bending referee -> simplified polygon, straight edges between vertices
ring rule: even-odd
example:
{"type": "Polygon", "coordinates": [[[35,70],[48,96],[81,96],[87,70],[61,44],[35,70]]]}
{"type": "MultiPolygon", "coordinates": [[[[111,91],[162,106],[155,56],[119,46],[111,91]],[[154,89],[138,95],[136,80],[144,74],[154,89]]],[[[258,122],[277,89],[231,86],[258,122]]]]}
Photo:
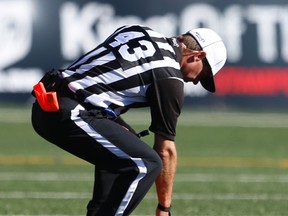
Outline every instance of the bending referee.
{"type": "Polygon", "coordinates": [[[211,92],[216,92],[213,77],[223,66],[226,60],[226,49],[221,38],[213,30],[204,28],[194,29],[176,37],[168,38],[144,26],[136,25],[120,27],[100,45],[74,62],[67,69],[50,71],[34,87],[33,94],[36,98],[32,111],[32,123],[36,132],[45,139],[76,156],[95,165],[95,181],[92,199],[87,206],[87,216],[122,216],[130,215],[143,198],[153,183],[156,182],[158,201],[155,216],[166,216],[171,215],[170,210],[172,199],[173,182],[176,169],[177,156],[175,142],[177,119],[180,114],[184,97],[183,89],[185,82],[201,83],[204,88],[211,92]],[[130,109],[138,107],[150,107],[151,113],[151,124],[149,128],[155,135],[154,148],[150,147],[140,139],[132,128],[120,116],[130,109]]]}

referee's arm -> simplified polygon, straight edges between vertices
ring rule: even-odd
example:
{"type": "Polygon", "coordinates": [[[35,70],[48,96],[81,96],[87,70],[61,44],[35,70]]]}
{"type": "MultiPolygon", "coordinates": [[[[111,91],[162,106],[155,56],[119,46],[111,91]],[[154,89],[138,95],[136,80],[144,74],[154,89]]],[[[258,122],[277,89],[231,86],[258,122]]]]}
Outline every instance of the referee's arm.
{"type": "MultiPolygon", "coordinates": [[[[154,148],[157,153],[158,153],[162,160],[163,166],[161,171],[155,183],[156,183],[156,187],[158,199],[159,204],[165,207],[170,207],[172,202],[172,195],[174,178],[176,170],[177,157],[177,153],[176,149],[175,142],[155,133],[155,139],[154,148]]],[[[164,216],[168,215],[167,212],[163,212],[158,209],[156,211],[156,216],[164,216]]]]}

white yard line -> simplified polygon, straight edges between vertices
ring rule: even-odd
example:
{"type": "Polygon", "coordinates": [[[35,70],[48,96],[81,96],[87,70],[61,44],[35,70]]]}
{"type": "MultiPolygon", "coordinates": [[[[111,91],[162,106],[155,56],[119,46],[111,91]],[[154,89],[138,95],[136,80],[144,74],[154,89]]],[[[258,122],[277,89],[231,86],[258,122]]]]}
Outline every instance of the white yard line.
{"type": "MultiPolygon", "coordinates": [[[[2,214],[0,216],[84,216],[82,215],[73,215],[57,214],[49,214],[51,215],[47,214],[39,215],[40,214],[35,215],[27,214],[4,214],[6,215],[2,214]]],[[[130,215],[133,216],[155,216],[153,215],[130,215]]],[[[196,216],[206,216],[204,215],[193,215],[196,216]]],[[[179,216],[181,216],[180,214],[179,216]]]]}
{"type": "MultiPolygon", "coordinates": [[[[27,214],[23,215],[25,214],[1,214],[0,216],[84,216],[82,215],[72,215],[56,214],[49,214],[51,215],[45,214],[41,215],[39,214],[35,215],[27,214]]],[[[218,215],[214,215],[208,214],[210,215],[205,215],[193,214],[193,216],[220,216],[218,215]]],[[[130,216],[156,216],[154,215],[139,215],[133,214],[130,216]]],[[[241,214],[242,215],[236,214],[232,214],[234,215],[228,215],[231,216],[244,216],[241,214]]],[[[261,214],[261,216],[270,216],[272,215],[265,214],[261,214]]],[[[176,215],[179,216],[188,216],[186,215],[176,215]]],[[[249,216],[253,216],[254,215],[249,214],[249,216]]],[[[256,215],[254,216],[259,216],[260,215],[256,215]]]]}
{"type": "MultiPolygon", "coordinates": [[[[193,173],[195,174],[184,173],[176,174],[175,182],[224,182],[247,183],[284,183],[282,184],[288,183],[288,174],[275,175],[273,174],[215,174],[193,173]]],[[[43,181],[47,182],[52,181],[63,181],[70,182],[68,181],[77,182],[86,182],[93,181],[93,173],[86,173],[82,172],[76,173],[69,173],[47,172],[0,172],[0,182],[3,181],[32,181],[39,182],[43,181]]],[[[0,188],[1,191],[1,185],[0,188]]]]}
{"type": "MultiPolygon", "coordinates": [[[[237,201],[242,200],[273,201],[288,201],[288,194],[276,194],[254,193],[250,194],[234,193],[214,193],[210,194],[200,193],[199,194],[195,193],[173,193],[173,200],[199,200],[197,201],[205,200],[203,201],[212,200],[218,200],[237,201]]],[[[75,192],[31,192],[16,191],[12,192],[0,192],[0,199],[51,199],[55,200],[86,199],[91,199],[91,193],[75,192]]],[[[157,200],[156,194],[152,194],[151,192],[146,195],[145,199],[157,200]]]]}
{"type": "Polygon", "coordinates": [[[220,111],[212,112],[203,112],[199,111],[189,112],[189,110],[184,110],[179,119],[179,125],[204,126],[221,126],[228,127],[226,126],[239,127],[245,127],[268,128],[288,128],[288,113],[264,113],[258,112],[260,113],[246,112],[224,112],[220,111]]]}
{"type": "Polygon", "coordinates": [[[200,173],[196,174],[177,174],[176,177],[176,182],[226,182],[245,183],[288,183],[288,175],[284,174],[283,175],[263,174],[205,174],[200,173]]]}
{"type": "Polygon", "coordinates": [[[1,172],[0,175],[0,181],[43,181],[47,182],[52,181],[71,181],[75,182],[79,181],[84,182],[88,181],[92,181],[93,179],[94,174],[92,173],[67,173],[47,172],[1,172]]]}
{"type": "MultiPolygon", "coordinates": [[[[222,167],[245,168],[275,168],[288,169],[288,159],[284,158],[280,159],[264,158],[239,158],[235,157],[227,158],[206,158],[198,157],[200,158],[195,157],[191,158],[187,157],[179,157],[178,162],[179,167],[183,166],[188,167],[188,166],[193,167],[222,167]]],[[[7,165],[38,165],[42,164],[51,165],[63,164],[68,165],[88,165],[88,163],[76,157],[70,156],[60,156],[58,157],[54,156],[32,155],[25,155],[21,156],[17,155],[4,155],[0,157],[0,164],[7,165]]]]}
{"type": "MultiPolygon", "coordinates": [[[[176,175],[175,183],[189,182],[224,182],[247,183],[279,183],[288,184],[288,174],[279,175],[259,174],[240,174],[236,175],[228,174],[205,174],[203,173],[189,174],[180,173],[176,175]]],[[[77,181],[82,182],[93,181],[93,174],[84,172],[74,173],[41,172],[0,172],[0,183],[7,181],[11,182],[24,181],[47,181],[45,182],[54,181],[77,181]]],[[[232,201],[243,200],[274,201],[288,201],[288,194],[246,193],[174,193],[173,199],[178,200],[227,200],[232,201]]],[[[33,192],[21,191],[1,191],[1,185],[0,188],[0,199],[53,199],[57,200],[74,199],[91,199],[91,193],[85,192],[73,192],[69,191],[65,192],[45,192],[37,191],[33,192]]],[[[156,194],[151,192],[146,195],[145,199],[156,200],[156,194]]]]}
{"type": "MultiPolygon", "coordinates": [[[[1,214],[0,216],[84,216],[82,215],[72,215],[58,214],[52,214],[48,215],[50,214],[46,214],[38,215],[40,214],[34,215],[28,214],[30,215],[26,214],[5,214],[7,215],[1,214]]],[[[136,216],[140,216],[138,215],[133,215],[136,216]]]]}
{"type": "MultiPolygon", "coordinates": [[[[29,214],[0,214],[0,216],[84,216],[82,215],[74,215],[68,214],[70,215],[60,214],[39,214],[35,215],[29,214]]],[[[210,215],[205,215],[193,214],[193,216],[220,216],[218,215],[214,215],[208,214],[210,215]]],[[[130,216],[156,216],[154,215],[143,215],[133,214],[130,216]]],[[[231,215],[228,216],[244,216],[241,214],[242,215],[236,214],[238,215],[235,214],[231,215]]],[[[260,215],[263,216],[270,216],[272,215],[262,214],[260,215]]],[[[188,216],[186,215],[176,215],[179,216],[188,216]]],[[[252,215],[248,214],[250,215],[248,216],[254,216],[252,215]]],[[[254,215],[257,216],[259,215],[254,215]]]]}
{"type": "Polygon", "coordinates": [[[274,195],[262,193],[264,194],[250,194],[232,193],[212,194],[203,194],[183,193],[175,193],[177,194],[173,194],[173,199],[178,200],[226,200],[231,201],[236,200],[234,201],[244,200],[248,200],[267,201],[284,201],[288,200],[288,195],[286,194],[272,194],[274,195]]]}
{"type": "MultiPolygon", "coordinates": [[[[178,123],[179,125],[196,126],[221,126],[225,127],[229,126],[240,127],[272,128],[288,128],[288,113],[256,112],[244,112],[226,111],[228,112],[220,111],[198,111],[188,109],[184,109],[179,119],[178,123]]],[[[0,123],[29,123],[31,120],[31,110],[26,108],[0,108],[0,123]]],[[[140,111],[136,110],[131,110],[131,111],[123,115],[123,118],[132,125],[150,125],[150,115],[148,111],[144,110],[140,111]]]]}
{"type": "Polygon", "coordinates": [[[18,191],[14,191],[12,192],[1,192],[0,195],[0,199],[52,199],[59,200],[78,199],[90,199],[91,197],[91,193],[77,192],[28,192],[18,191]]]}

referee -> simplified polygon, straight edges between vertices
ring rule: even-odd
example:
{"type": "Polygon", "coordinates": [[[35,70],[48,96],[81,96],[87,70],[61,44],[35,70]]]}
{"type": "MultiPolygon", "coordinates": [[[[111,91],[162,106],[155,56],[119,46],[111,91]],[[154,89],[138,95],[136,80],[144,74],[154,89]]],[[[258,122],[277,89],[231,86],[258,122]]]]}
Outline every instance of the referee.
{"type": "Polygon", "coordinates": [[[101,44],[75,61],[67,69],[50,71],[34,87],[33,95],[37,97],[32,109],[32,123],[36,132],[45,139],[76,156],[95,165],[95,180],[92,198],[87,206],[87,216],[122,216],[130,215],[143,198],[153,183],[156,183],[158,202],[155,206],[156,210],[155,216],[166,216],[171,215],[170,210],[172,199],[173,182],[176,169],[177,156],[175,142],[177,119],[180,114],[184,97],[184,82],[201,83],[204,88],[211,92],[216,92],[213,77],[223,66],[226,60],[226,49],[221,38],[213,30],[205,28],[193,29],[182,35],[168,38],[156,32],[145,26],[134,25],[120,27],[101,44]],[[151,123],[149,130],[154,133],[154,144],[153,148],[141,141],[140,137],[120,116],[130,109],[138,107],[150,107],[151,115],[151,123]]]}

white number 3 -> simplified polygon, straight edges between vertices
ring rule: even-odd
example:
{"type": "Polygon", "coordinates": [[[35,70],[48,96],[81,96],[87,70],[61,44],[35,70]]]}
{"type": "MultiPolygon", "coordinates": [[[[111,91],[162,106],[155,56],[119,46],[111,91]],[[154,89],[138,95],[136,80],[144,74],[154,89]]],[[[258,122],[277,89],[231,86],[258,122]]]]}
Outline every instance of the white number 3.
{"type": "Polygon", "coordinates": [[[113,42],[109,44],[109,45],[113,47],[122,46],[119,48],[119,52],[123,59],[127,60],[128,61],[136,61],[142,58],[151,57],[153,56],[156,51],[156,50],[151,42],[146,40],[142,40],[138,41],[139,44],[135,47],[130,47],[128,42],[133,39],[143,37],[144,35],[143,33],[139,32],[125,32],[127,33],[122,33],[118,34],[115,38],[116,41],[113,42]]]}

